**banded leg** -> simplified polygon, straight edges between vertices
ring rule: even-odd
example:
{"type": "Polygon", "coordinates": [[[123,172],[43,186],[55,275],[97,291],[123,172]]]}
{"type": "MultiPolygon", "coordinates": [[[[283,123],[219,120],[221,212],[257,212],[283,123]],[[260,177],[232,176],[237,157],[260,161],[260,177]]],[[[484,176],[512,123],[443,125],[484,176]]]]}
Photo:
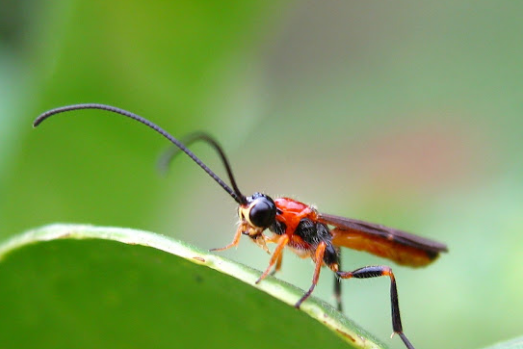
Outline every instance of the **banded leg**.
{"type": "Polygon", "coordinates": [[[298,301],[295,305],[296,308],[299,308],[304,301],[311,295],[314,289],[318,282],[321,269],[324,262],[324,257],[326,246],[327,246],[325,242],[321,242],[316,249],[314,259],[315,263],[315,267],[312,284],[309,289],[298,301]]]}
{"type": "Polygon", "coordinates": [[[339,271],[336,273],[341,279],[358,278],[371,278],[385,276],[389,276],[391,281],[390,293],[391,301],[391,307],[392,325],[394,333],[398,334],[408,349],[415,349],[403,332],[402,324],[400,314],[398,296],[397,288],[395,278],[391,268],[386,266],[369,266],[348,272],[343,272],[339,271]]]}

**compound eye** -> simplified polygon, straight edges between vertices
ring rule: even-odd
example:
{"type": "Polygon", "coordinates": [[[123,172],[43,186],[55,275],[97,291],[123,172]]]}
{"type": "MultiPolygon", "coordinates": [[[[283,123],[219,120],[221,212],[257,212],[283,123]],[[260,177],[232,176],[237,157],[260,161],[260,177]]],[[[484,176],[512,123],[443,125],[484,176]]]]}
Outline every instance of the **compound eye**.
{"type": "Polygon", "coordinates": [[[254,226],[262,228],[267,228],[272,225],[275,221],[276,211],[276,206],[272,199],[268,197],[260,197],[255,200],[252,205],[249,211],[249,220],[254,226]]]}

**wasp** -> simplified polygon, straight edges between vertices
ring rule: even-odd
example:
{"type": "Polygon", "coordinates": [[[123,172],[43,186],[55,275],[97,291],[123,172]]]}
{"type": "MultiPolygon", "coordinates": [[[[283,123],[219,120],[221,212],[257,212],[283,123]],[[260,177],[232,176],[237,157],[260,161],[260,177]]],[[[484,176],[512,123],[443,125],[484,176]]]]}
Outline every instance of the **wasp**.
{"type": "Polygon", "coordinates": [[[398,334],[408,349],[415,349],[404,333],[400,313],[396,280],[390,267],[382,265],[364,267],[351,271],[341,271],[340,248],[344,247],[367,252],[391,260],[398,264],[413,267],[420,267],[428,265],[438,257],[440,253],[449,251],[445,244],[381,225],[320,212],[314,207],[288,197],[272,198],[266,194],[257,192],[247,197],[239,189],[229,162],[222,148],[215,139],[204,133],[198,133],[191,136],[186,142],[203,141],[209,144],[218,154],[226,170],[230,185],[226,183],[206,165],[183,143],[154,123],[134,113],[115,107],[102,104],[89,103],[70,105],[49,110],[38,116],[33,124],[34,128],[51,116],[66,112],[85,109],[98,109],[121,115],[135,120],[154,130],[172,143],[177,149],[166,154],[163,161],[165,166],[179,151],[184,152],[226,191],[238,204],[239,225],[231,243],[221,248],[211,249],[215,251],[222,251],[238,245],[243,234],[263,249],[270,253],[266,243],[276,244],[267,267],[255,283],[260,282],[272,272],[276,272],[281,269],[283,252],[287,247],[303,258],[311,258],[315,265],[311,285],[295,305],[297,309],[312,294],[318,282],[322,267],[327,266],[335,275],[335,293],[339,310],[341,311],[341,280],[353,278],[361,279],[386,276],[390,279],[390,293],[393,334],[398,334]],[[271,235],[264,235],[267,230],[271,235]]]}

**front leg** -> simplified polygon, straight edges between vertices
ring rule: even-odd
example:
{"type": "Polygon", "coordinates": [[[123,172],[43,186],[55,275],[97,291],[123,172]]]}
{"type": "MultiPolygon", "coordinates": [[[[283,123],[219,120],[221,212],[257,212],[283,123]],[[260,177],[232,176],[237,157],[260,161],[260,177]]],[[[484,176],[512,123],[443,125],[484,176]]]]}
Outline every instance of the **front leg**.
{"type": "MultiPolygon", "coordinates": [[[[283,254],[280,254],[280,255],[276,263],[276,264],[275,268],[268,274],[272,276],[281,270],[282,260],[283,254]]],[[[278,235],[274,234],[270,236],[265,238],[265,241],[271,243],[278,243],[281,236],[282,235],[278,235]]]]}
{"type": "Polygon", "coordinates": [[[281,270],[282,260],[283,254],[280,254],[280,255],[277,260],[276,264],[274,268],[270,273],[269,275],[273,276],[274,275],[281,270]]]}
{"type": "Polygon", "coordinates": [[[214,248],[209,250],[212,251],[221,251],[226,250],[232,247],[234,247],[238,245],[242,234],[244,230],[244,227],[241,223],[235,234],[232,242],[226,246],[221,248],[214,248]]]}
{"type": "Polygon", "coordinates": [[[267,276],[270,272],[273,267],[278,261],[281,257],[284,249],[287,244],[289,243],[289,239],[288,235],[281,235],[283,236],[279,236],[278,244],[273,253],[270,260],[269,265],[264,272],[259,278],[256,282],[256,284],[257,284],[267,276]]]}
{"type": "Polygon", "coordinates": [[[224,247],[220,248],[214,248],[209,251],[221,251],[226,250],[232,247],[236,247],[239,243],[242,234],[249,236],[252,240],[254,242],[261,248],[265,251],[270,254],[270,252],[266,244],[266,237],[263,233],[263,229],[250,226],[248,223],[242,221],[239,226],[235,234],[232,242],[224,247]]]}

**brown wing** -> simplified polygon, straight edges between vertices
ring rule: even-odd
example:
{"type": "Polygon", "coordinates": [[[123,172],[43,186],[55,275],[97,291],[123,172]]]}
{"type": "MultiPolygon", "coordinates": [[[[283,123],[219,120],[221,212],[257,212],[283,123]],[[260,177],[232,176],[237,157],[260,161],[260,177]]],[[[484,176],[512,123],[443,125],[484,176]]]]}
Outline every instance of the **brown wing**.
{"type": "Polygon", "coordinates": [[[389,259],[401,265],[405,265],[415,267],[424,266],[430,263],[438,257],[440,252],[448,252],[447,245],[435,241],[414,235],[406,232],[381,225],[353,219],[326,214],[318,213],[318,220],[323,223],[334,226],[336,228],[331,230],[334,245],[347,247],[352,249],[361,250],[389,259]]]}

